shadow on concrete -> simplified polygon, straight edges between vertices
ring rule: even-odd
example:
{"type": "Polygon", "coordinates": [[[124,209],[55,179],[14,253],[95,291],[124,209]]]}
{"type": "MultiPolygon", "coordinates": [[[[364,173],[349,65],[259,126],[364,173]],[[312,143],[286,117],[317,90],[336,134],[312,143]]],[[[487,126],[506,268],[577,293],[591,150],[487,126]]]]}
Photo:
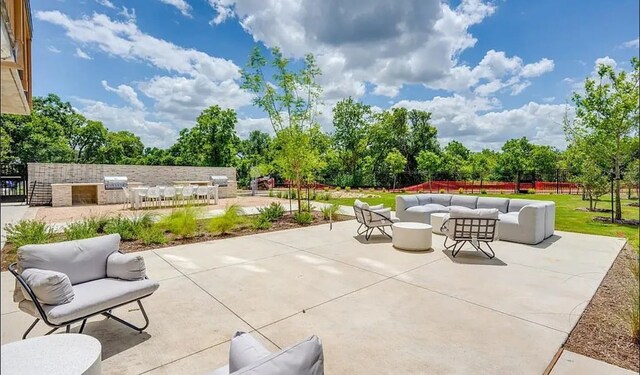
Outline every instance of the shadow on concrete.
{"type": "Polygon", "coordinates": [[[501,260],[497,256],[491,259],[490,259],[484,254],[470,247],[471,248],[464,248],[453,258],[451,250],[441,250],[452,262],[459,264],[478,265],[504,266],[508,265],[501,260]]]}
{"type": "Polygon", "coordinates": [[[364,235],[358,235],[352,237],[363,244],[374,244],[387,243],[391,243],[392,239],[382,234],[372,234],[368,241],[366,240],[364,235]]]}
{"type": "MultiPolygon", "coordinates": [[[[102,346],[102,360],[104,360],[134,347],[150,339],[151,335],[146,332],[140,333],[113,320],[104,318],[106,319],[88,322],[84,328],[83,333],[91,336],[99,340],[102,346]]],[[[77,333],[80,327],[78,324],[70,332],[77,333]]]]}
{"type": "Polygon", "coordinates": [[[535,245],[532,245],[533,248],[544,249],[548,248],[550,246],[561,239],[562,237],[558,235],[554,234],[540,243],[535,245]]]}

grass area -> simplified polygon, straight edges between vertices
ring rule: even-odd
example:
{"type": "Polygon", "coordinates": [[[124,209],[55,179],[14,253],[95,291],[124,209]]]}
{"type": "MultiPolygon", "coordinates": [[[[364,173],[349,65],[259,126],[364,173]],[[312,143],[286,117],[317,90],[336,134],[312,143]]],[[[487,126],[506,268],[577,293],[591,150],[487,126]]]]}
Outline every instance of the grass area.
{"type": "MultiPolygon", "coordinates": [[[[600,216],[609,217],[611,213],[599,212],[587,212],[576,209],[588,207],[588,201],[583,201],[580,195],[521,194],[488,194],[482,196],[491,196],[505,198],[514,198],[538,200],[548,200],[556,202],[556,230],[627,238],[631,246],[635,249],[639,249],[638,227],[615,224],[609,224],[592,221],[593,217],[600,216]]],[[[362,198],[361,200],[371,204],[382,204],[395,210],[395,193],[374,192],[375,198],[362,198]]],[[[638,219],[640,215],[640,208],[627,205],[635,200],[622,199],[623,217],[629,219],[638,219]]],[[[356,198],[331,198],[328,202],[344,205],[352,205],[356,198]]],[[[610,200],[606,198],[597,203],[597,207],[603,209],[610,209],[610,200]]]]}

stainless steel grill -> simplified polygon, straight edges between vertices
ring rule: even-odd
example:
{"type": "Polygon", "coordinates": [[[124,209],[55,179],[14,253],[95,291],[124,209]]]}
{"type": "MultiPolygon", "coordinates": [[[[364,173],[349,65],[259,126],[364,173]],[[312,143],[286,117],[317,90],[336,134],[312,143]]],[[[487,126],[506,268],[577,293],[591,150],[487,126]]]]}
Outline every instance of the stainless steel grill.
{"type": "Polygon", "coordinates": [[[104,176],[104,184],[105,190],[114,190],[121,189],[124,187],[128,187],[128,178],[125,176],[104,176]]]}
{"type": "Polygon", "coordinates": [[[212,185],[219,185],[220,187],[224,187],[228,186],[229,178],[226,176],[221,175],[217,176],[216,175],[212,175],[211,177],[211,181],[212,185]]]}

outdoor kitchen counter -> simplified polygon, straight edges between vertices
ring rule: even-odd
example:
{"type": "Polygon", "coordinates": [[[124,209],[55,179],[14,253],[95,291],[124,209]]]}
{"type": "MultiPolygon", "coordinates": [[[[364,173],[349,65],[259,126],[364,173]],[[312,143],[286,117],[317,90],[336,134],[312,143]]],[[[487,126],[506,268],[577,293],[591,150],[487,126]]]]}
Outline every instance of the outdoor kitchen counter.
{"type": "MultiPolygon", "coordinates": [[[[52,207],[63,207],[76,205],[97,204],[109,204],[124,203],[124,198],[123,193],[121,189],[113,190],[105,190],[103,182],[85,182],[83,183],[59,183],[51,184],[52,202],[52,207]]],[[[142,186],[141,182],[129,182],[128,187],[135,187],[142,186]]]]}

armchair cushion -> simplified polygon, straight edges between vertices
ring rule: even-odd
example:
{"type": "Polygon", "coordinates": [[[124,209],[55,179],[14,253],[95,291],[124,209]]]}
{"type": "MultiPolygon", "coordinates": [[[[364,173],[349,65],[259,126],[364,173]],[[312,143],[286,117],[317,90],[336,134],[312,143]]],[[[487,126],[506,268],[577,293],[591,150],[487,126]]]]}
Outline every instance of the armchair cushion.
{"type": "Polygon", "coordinates": [[[140,280],[144,279],[146,275],[146,271],[144,259],[142,256],[133,254],[125,254],[118,252],[110,254],[107,260],[106,269],[107,277],[128,280],[140,280]]]}
{"type": "Polygon", "coordinates": [[[113,253],[118,251],[120,239],[119,233],[74,241],[67,241],[55,243],[22,246],[18,250],[18,269],[22,270],[33,268],[56,271],[67,275],[72,285],[106,277],[106,265],[107,257],[113,253]]]}
{"type": "MultiPolygon", "coordinates": [[[[42,270],[34,268],[30,268],[23,271],[21,275],[30,288],[41,303],[47,305],[58,305],[71,302],[74,298],[74,293],[72,285],[67,275],[59,272],[47,270],[42,270]]],[[[31,297],[25,290],[21,288],[25,299],[31,301],[31,297]]]]}
{"type": "Polygon", "coordinates": [[[264,346],[251,335],[244,332],[236,332],[231,340],[229,356],[229,365],[228,372],[234,372],[242,368],[252,364],[271,354],[264,346]]]}
{"type": "MultiPolygon", "coordinates": [[[[75,296],[71,302],[60,305],[44,305],[43,309],[50,322],[54,324],[61,324],[106,310],[113,307],[133,301],[151,294],[159,287],[158,283],[147,279],[135,281],[128,281],[110,278],[105,278],[79,284],[73,285],[73,289],[75,296]]],[[[18,306],[21,310],[35,317],[39,317],[38,311],[33,302],[24,299],[18,306]]]]}
{"type": "Polygon", "coordinates": [[[499,210],[494,208],[484,209],[473,209],[459,208],[461,209],[452,208],[449,212],[449,218],[453,219],[456,218],[462,218],[485,219],[499,219],[499,210]]]}
{"type": "Polygon", "coordinates": [[[250,365],[244,367],[231,374],[238,375],[286,375],[290,374],[303,375],[324,375],[324,363],[322,345],[318,337],[312,336],[307,339],[297,344],[277,352],[271,354],[250,365]]]}

